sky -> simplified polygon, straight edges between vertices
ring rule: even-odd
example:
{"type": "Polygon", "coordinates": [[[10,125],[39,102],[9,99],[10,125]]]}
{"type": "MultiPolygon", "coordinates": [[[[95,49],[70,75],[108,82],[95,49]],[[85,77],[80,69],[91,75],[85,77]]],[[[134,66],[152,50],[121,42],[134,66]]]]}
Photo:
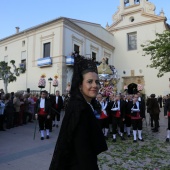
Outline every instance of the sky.
{"type": "MultiPolygon", "coordinates": [[[[90,22],[100,24],[104,29],[107,23],[110,25],[114,22],[112,20],[112,16],[117,10],[118,5],[119,7],[120,0],[71,0],[24,0],[26,1],[20,0],[0,0],[0,39],[4,38],[13,34],[15,34],[16,30],[15,27],[20,27],[20,31],[24,30],[51,20],[55,19],[59,17],[66,17],[90,22]]],[[[159,14],[162,8],[167,18],[167,23],[170,23],[170,0],[148,0],[156,5],[156,9],[155,14],[159,14]]]]}

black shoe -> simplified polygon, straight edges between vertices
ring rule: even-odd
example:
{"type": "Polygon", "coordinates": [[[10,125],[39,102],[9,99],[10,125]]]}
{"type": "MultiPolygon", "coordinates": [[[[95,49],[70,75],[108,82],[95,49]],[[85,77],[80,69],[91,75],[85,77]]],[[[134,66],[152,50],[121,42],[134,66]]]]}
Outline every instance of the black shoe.
{"type": "Polygon", "coordinates": [[[142,137],[142,139],[138,138],[138,140],[143,142],[144,141],[142,137]]]}
{"type": "Polygon", "coordinates": [[[116,142],[116,139],[111,140],[114,142],[116,142]]]}
{"type": "Polygon", "coordinates": [[[133,140],[133,143],[137,143],[137,140],[133,140]]]}
{"type": "Polygon", "coordinates": [[[58,126],[60,125],[56,125],[56,128],[60,127],[58,126]]]}
{"type": "Polygon", "coordinates": [[[122,135],[121,140],[126,140],[122,135]]]}
{"type": "Polygon", "coordinates": [[[151,128],[151,130],[155,130],[155,128],[151,128]]]}
{"type": "Polygon", "coordinates": [[[49,135],[48,136],[47,134],[46,139],[49,139],[49,135]]]}
{"type": "Polygon", "coordinates": [[[130,136],[132,135],[128,135],[128,138],[132,137],[130,136]]]}
{"type": "Polygon", "coordinates": [[[169,142],[169,138],[166,138],[166,142],[169,142]]]}
{"type": "Polygon", "coordinates": [[[55,127],[55,124],[53,124],[52,127],[55,127]]]}
{"type": "Polygon", "coordinates": [[[44,137],[41,137],[41,140],[44,140],[44,137]]]}

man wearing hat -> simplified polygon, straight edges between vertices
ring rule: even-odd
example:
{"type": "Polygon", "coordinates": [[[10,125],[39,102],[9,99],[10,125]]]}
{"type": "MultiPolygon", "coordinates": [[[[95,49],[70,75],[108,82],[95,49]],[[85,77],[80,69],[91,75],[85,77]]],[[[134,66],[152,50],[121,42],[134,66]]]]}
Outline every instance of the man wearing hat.
{"type": "Polygon", "coordinates": [[[148,109],[151,116],[151,119],[152,117],[154,121],[154,125],[155,127],[151,130],[154,132],[158,132],[159,124],[159,116],[160,110],[158,102],[156,98],[155,99],[155,94],[151,94],[150,97],[151,97],[148,105],[148,109]]]}

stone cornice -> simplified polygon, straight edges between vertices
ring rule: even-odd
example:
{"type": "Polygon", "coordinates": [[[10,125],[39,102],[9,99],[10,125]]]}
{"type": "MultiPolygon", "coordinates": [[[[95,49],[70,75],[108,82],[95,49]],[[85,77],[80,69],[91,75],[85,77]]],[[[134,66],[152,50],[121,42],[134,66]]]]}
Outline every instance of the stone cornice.
{"type": "Polygon", "coordinates": [[[116,27],[117,28],[113,27],[109,29],[110,32],[115,31],[126,29],[133,28],[134,27],[138,27],[144,25],[148,24],[147,25],[154,23],[163,22],[164,22],[164,19],[160,18],[161,19],[155,19],[141,22],[127,25],[126,26],[116,27]]]}

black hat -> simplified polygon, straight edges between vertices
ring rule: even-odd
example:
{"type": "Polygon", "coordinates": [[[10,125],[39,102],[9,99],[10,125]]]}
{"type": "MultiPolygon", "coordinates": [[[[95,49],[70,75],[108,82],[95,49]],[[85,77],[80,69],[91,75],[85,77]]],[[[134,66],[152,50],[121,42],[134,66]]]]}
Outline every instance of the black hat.
{"type": "Polygon", "coordinates": [[[86,70],[90,70],[97,73],[98,74],[97,66],[95,62],[90,58],[86,58],[82,56],[78,55],[75,55],[74,58],[74,71],[78,71],[77,74],[82,74],[82,72],[86,70]]]}
{"type": "Polygon", "coordinates": [[[151,94],[150,97],[155,98],[156,95],[155,94],[151,94]]]}

